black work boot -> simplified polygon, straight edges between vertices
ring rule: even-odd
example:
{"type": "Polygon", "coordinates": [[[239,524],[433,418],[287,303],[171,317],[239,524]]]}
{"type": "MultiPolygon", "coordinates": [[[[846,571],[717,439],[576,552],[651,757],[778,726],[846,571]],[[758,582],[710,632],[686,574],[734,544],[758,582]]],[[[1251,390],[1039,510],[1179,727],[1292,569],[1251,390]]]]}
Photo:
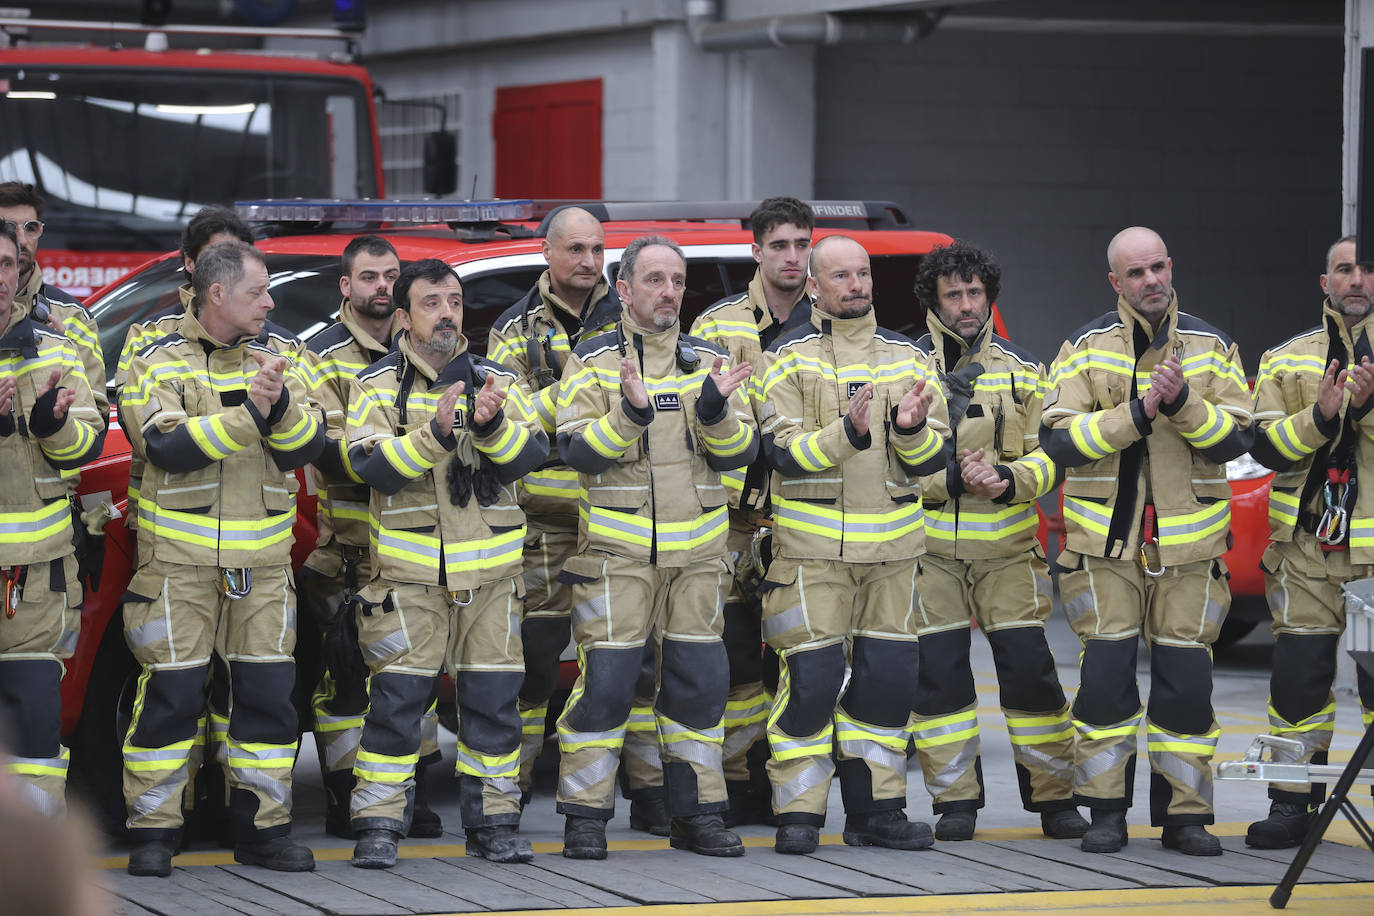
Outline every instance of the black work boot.
{"type": "Polygon", "coordinates": [[[606,823],[603,819],[568,815],[565,822],[563,856],[574,859],[602,860],[607,858],[606,823]]]}
{"type": "Polygon", "coordinates": [[[396,863],[398,851],[397,846],[401,835],[399,831],[385,828],[374,828],[361,831],[356,841],[351,861],[354,867],[370,869],[384,869],[393,867],[396,863]]]}
{"type": "Polygon", "coordinates": [[[1222,854],[1223,850],[1219,839],[1208,832],[1203,825],[1167,826],[1163,828],[1161,838],[1164,848],[1175,850],[1189,856],[1217,856],[1222,854]]]}
{"type": "Polygon", "coordinates": [[[527,840],[519,836],[516,825],[503,824],[467,829],[466,852],[468,856],[484,858],[497,863],[520,863],[532,861],[533,856],[531,845],[527,840]]]}
{"type": "Polygon", "coordinates": [[[429,806],[429,791],[426,777],[429,765],[420,763],[415,772],[415,791],[412,810],[411,824],[406,836],[410,838],[434,838],[444,835],[441,817],[429,806]]]}
{"type": "Polygon", "coordinates": [[[762,824],[770,826],[777,826],[777,818],[772,811],[771,793],[766,787],[761,790],[751,781],[727,781],[726,785],[729,809],[721,815],[725,827],[730,828],[740,825],[762,824]]]}
{"type": "Polygon", "coordinates": [[[949,811],[941,815],[934,829],[935,838],[942,841],[962,841],[971,840],[975,834],[977,813],[973,810],[949,811]]]}
{"type": "Polygon", "coordinates": [[[127,868],[129,875],[166,877],[170,875],[172,868],[171,861],[176,850],[176,841],[170,840],[154,840],[137,843],[131,848],[127,868]]]}
{"type": "Polygon", "coordinates": [[[738,835],[725,828],[720,814],[698,814],[673,818],[671,822],[670,844],[673,848],[686,849],[701,855],[724,857],[735,857],[744,855],[744,848],[738,835]]]}
{"type": "Polygon", "coordinates": [[[792,823],[780,825],[777,829],[775,836],[775,851],[782,854],[803,855],[812,853],[817,849],[819,841],[819,828],[813,825],[792,823]]]}
{"type": "Polygon", "coordinates": [[[350,820],[350,801],[356,778],[351,771],[338,771],[324,774],[324,787],[326,794],[326,806],[325,829],[328,834],[342,839],[355,839],[350,820]]]}
{"type": "Polygon", "coordinates": [[[315,863],[313,853],[309,847],[292,841],[288,836],[277,836],[263,841],[235,843],[234,852],[234,860],[242,864],[255,865],[282,872],[297,872],[314,871],[315,863]]]}
{"type": "Polygon", "coordinates": [[[1294,847],[1302,843],[1317,814],[1306,802],[1292,802],[1272,801],[1268,818],[1249,824],[1245,841],[1248,846],[1266,849],[1278,849],[1294,847]]]}
{"type": "Polygon", "coordinates": [[[1047,837],[1057,839],[1071,839],[1083,837],[1088,829],[1088,823],[1074,807],[1055,811],[1041,813],[1041,823],[1042,833],[1047,837]]]}
{"type": "Polygon", "coordinates": [[[1082,837],[1081,848],[1084,852],[1095,853],[1112,853],[1118,851],[1128,844],[1128,832],[1126,820],[1126,812],[1122,810],[1102,810],[1094,809],[1091,813],[1092,820],[1082,837]]]}
{"type": "Polygon", "coordinates": [[[877,846],[895,849],[912,850],[926,849],[933,845],[934,837],[929,824],[907,820],[903,809],[891,809],[867,814],[847,816],[842,838],[845,844],[853,846],[877,846]]]}
{"type": "Polygon", "coordinates": [[[644,790],[631,800],[629,822],[631,829],[647,832],[656,836],[669,836],[670,822],[666,799],[666,790],[663,786],[644,790]]]}

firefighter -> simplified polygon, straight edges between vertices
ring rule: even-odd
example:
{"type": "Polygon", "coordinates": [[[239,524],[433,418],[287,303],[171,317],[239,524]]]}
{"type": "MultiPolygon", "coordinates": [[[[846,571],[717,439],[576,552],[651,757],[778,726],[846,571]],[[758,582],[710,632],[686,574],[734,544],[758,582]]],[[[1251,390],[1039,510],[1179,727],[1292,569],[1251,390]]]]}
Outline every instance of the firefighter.
{"type": "Polygon", "coordinates": [[[1071,712],[1078,735],[1074,801],[1091,809],[1093,821],[1081,840],[1084,852],[1115,852],[1127,843],[1126,811],[1131,807],[1137,731],[1145,719],[1151,774],[1151,823],[1162,828],[1163,846],[1190,855],[1220,855],[1222,846],[1204,827],[1214,822],[1211,762],[1220,732],[1212,711],[1211,647],[1229,606],[1228,574],[1221,556],[1228,547],[1230,491],[1223,464],[1247,450],[1253,438],[1250,399],[1236,346],[1224,333],[1180,310],[1172,285],[1172,263],[1162,239],[1149,228],[1133,227],[1118,232],[1108,247],[1109,281],[1118,295],[1117,308],[1076,331],[1062,346],[1050,374],[1050,391],[1044,402],[1040,440],[1049,459],[1067,470],[1063,491],[1067,546],[1057,559],[1060,592],[1069,621],[1083,643],[1080,686],[1071,712]],[[1152,686],[1148,709],[1141,706],[1134,669],[1141,631],[1149,642],[1152,686]]]}
{"type": "Polygon", "coordinates": [[[519,626],[522,585],[519,575],[525,526],[513,483],[544,461],[549,443],[511,372],[471,353],[462,332],[462,288],[454,271],[441,260],[425,259],[405,267],[393,287],[401,333],[392,352],[360,373],[352,387],[346,428],[348,469],[370,487],[370,580],[359,595],[359,643],[371,673],[368,709],[356,758],[350,817],[357,839],[351,864],[365,868],[390,868],[396,863],[398,839],[406,833],[413,813],[415,772],[421,745],[421,717],[431,700],[442,665],[455,681],[459,713],[457,756],[461,815],[467,835],[467,854],[502,862],[529,861],[530,844],[516,833],[520,817],[518,770],[520,731],[517,698],[523,672],[519,626]]]}
{"type": "MultiPolygon", "coordinates": [[[[543,429],[552,439],[556,434],[556,405],[559,379],[572,349],[584,340],[612,329],[620,317],[621,301],[604,277],[604,233],[600,222],[583,208],[567,207],[552,215],[541,249],[548,266],[531,290],[493,322],[487,347],[488,357],[513,371],[534,404],[543,429]]],[[[535,762],[544,744],[549,701],[556,687],[561,653],[569,642],[571,630],[569,586],[557,580],[563,564],[577,549],[578,474],[553,451],[544,464],[520,482],[519,494],[530,528],[524,548],[523,575],[526,591],[521,631],[524,650],[525,675],[520,694],[522,741],[519,783],[525,801],[531,792],[535,762]]],[[[645,779],[645,794],[656,798],[632,801],[633,819],[640,821],[638,805],[664,809],[656,735],[649,715],[650,735],[641,748],[653,758],[637,770],[645,779]]],[[[660,821],[664,818],[651,814],[645,820],[660,821]]]]}
{"type": "MultiPolygon", "coordinates": [[[[373,234],[352,238],[342,253],[340,287],[343,297],[337,321],[309,339],[307,350],[310,366],[311,398],[323,408],[327,425],[326,447],[313,469],[318,495],[318,543],[298,574],[299,603],[320,630],[323,661],[311,700],[311,716],[326,796],[325,831],[341,838],[353,838],[349,812],[356,752],[367,706],[365,666],[357,651],[357,622],[351,609],[355,593],[371,579],[368,546],[370,489],[347,473],[344,442],[349,386],[358,373],[388,353],[398,328],[392,289],[400,271],[400,259],[390,242],[373,234]]],[[[442,819],[428,804],[427,770],[442,759],[437,740],[437,717],[432,703],[422,722],[422,746],[415,776],[415,801],[408,837],[441,837],[442,819]]]]}
{"type": "Polygon", "coordinates": [[[1041,815],[1042,832],[1052,838],[1080,838],[1088,826],[1073,803],[1074,731],[1045,633],[1053,595],[1043,552],[1035,538],[1038,521],[1035,501],[1058,486],[1057,471],[1039,446],[1040,407],[1047,386],[1045,368],[1033,355],[995,333],[990,311],[1000,289],[1001,268],[989,253],[958,240],[931,252],[922,262],[916,281],[916,295],[927,313],[928,332],[916,345],[931,355],[947,401],[953,433],[948,467],[922,480],[927,542],[918,577],[919,658],[914,741],[938,819],[934,836],[941,840],[971,840],[984,796],[975,686],[969,660],[972,613],[992,648],[1023,806],[1041,815]]]}
{"type": "Polygon", "coordinates": [[[138,565],[123,600],[125,638],[142,670],[124,748],[124,789],[132,849],[127,870],[136,875],[168,875],[182,825],[181,801],[213,653],[227,673],[227,693],[215,710],[228,715],[225,756],[235,860],[283,871],[307,871],[315,866],[310,849],[290,840],[291,771],[297,747],[297,717],[290,698],[294,681],[295,601],[290,562],[298,483],[294,471],[319,456],[326,428],[317,409],[307,404],[299,342],[265,326],[272,303],[266,266],[255,248],[234,240],[211,246],[197,259],[192,306],[167,336],[156,339],[133,358],[120,409],[130,441],[146,458],[138,509],[138,565]]]}
{"type": "MultiPolygon", "coordinates": [[[[1272,758],[1283,763],[1325,763],[1334,728],[1335,702],[1331,689],[1346,612],[1340,585],[1345,582],[1374,575],[1374,485],[1362,486],[1360,467],[1374,472],[1374,449],[1368,440],[1374,424],[1369,418],[1374,379],[1369,332],[1374,301],[1374,267],[1357,259],[1355,237],[1345,236],[1330,247],[1320,284],[1325,293],[1320,324],[1264,353],[1255,388],[1255,417],[1258,429],[1251,455],[1276,472],[1269,495],[1271,542],[1262,558],[1275,638],[1268,713],[1272,734],[1302,742],[1301,754],[1274,747],[1272,758]]],[[[1324,797],[1324,785],[1275,783],[1269,787],[1270,816],[1248,826],[1246,843],[1258,848],[1284,848],[1301,844],[1324,797]]],[[[1374,677],[1361,668],[1357,674],[1365,727],[1374,719],[1374,677]]]]}
{"type": "Polygon", "coordinates": [[[557,726],[561,755],[557,810],[566,816],[563,855],[570,858],[605,859],[605,823],[613,816],[615,779],[647,641],[657,639],[658,689],[653,708],[661,750],[672,846],[715,857],[743,855],[740,838],[723,826],[721,815],[728,807],[721,766],[722,724],[728,688],[728,661],[721,638],[723,596],[732,571],[725,556],[728,499],[720,472],[745,466],[757,455],[757,436],[740,387],[750,374],[748,363],[725,369],[726,352],[682,333],[679,323],[687,266],[679,246],[665,237],[649,235],[634,239],[622,254],[616,286],[625,309],[615,330],[582,342],[568,360],[559,390],[557,417],[560,455],[577,472],[583,493],[577,554],[566,561],[560,577],[572,586],[572,617],[581,673],[557,726]]]}
{"type": "MultiPolygon", "coordinates": [[[[751,467],[722,475],[730,494],[730,527],[726,549],[736,570],[725,601],[724,641],[730,662],[730,692],[724,720],[723,766],[730,805],[726,825],[774,823],[766,765],[768,750],[764,730],[772,695],[765,682],[760,600],[757,590],[761,575],[753,558],[755,537],[762,544],[767,532],[767,486],[769,471],[766,459],[761,457],[751,467]]],[[[763,200],[748,218],[754,239],[751,252],[758,266],[745,294],[728,297],[707,308],[693,324],[692,334],[728,350],[732,362],[762,366],[764,350],[780,335],[810,322],[811,304],[806,292],[807,265],[815,216],[808,205],[793,197],[774,197],[763,200]]],[[[776,685],[776,672],[770,669],[766,677],[776,685]]]]}
{"type": "MultiPolygon", "coordinates": [[[[184,812],[191,833],[215,837],[224,845],[233,846],[233,833],[227,812],[228,780],[224,768],[228,685],[227,672],[221,668],[217,657],[211,657],[211,705],[202,716],[188,762],[188,776],[183,800],[184,812]]],[[[182,233],[180,251],[182,268],[187,280],[176,288],[174,302],[129,325],[111,383],[116,402],[125,387],[131,362],[138,352],[156,339],[174,332],[195,297],[192,282],[196,258],[210,245],[236,240],[251,245],[254,241],[251,229],[231,209],[208,205],[197,212],[182,233]]],[[[126,530],[136,531],[138,500],[145,460],[136,446],[130,453],[126,530]]],[[[269,322],[264,326],[279,334],[289,336],[288,332],[269,322]]]]}
{"type": "Polygon", "coordinates": [[[20,243],[13,228],[0,224],[0,315],[5,316],[0,341],[0,521],[0,574],[3,581],[3,608],[0,614],[0,712],[12,719],[14,756],[5,758],[4,768],[15,775],[23,798],[40,813],[55,814],[65,811],[65,787],[69,755],[61,743],[60,683],[64,663],[76,647],[83,596],[73,552],[73,515],[64,474],[97,457],[104,423],[85,375],[82,357],[74,343],[47,325],[11,308],[18,281],[20,243]]]}
{"type": "Polygon", "coordinates": [[[816,850],[832,777],[837,769],[847,817],[842,839],[848,844],[920,850],[934,843],[929,825],[906,819],[906,757],[917,662],[914,610],[917,559],[925,551],[920,476],[946,467],[946,409],[926,357],[909,339],[876,325],[868,252],[849,236],[826,237],[811,248],[809,289],[814,301],[810,322],[778,338],[767,351],[762,387],[762,444],[774,469],[771,490],[775,525],[771,564],[762,584],[762,634],[781,659],[781,677],[767,723],[774,811],[779,817],[775,846],[780,853],[805,854],[816,850]],[[842,693],[847,664],[852,672],[842,693]]]}

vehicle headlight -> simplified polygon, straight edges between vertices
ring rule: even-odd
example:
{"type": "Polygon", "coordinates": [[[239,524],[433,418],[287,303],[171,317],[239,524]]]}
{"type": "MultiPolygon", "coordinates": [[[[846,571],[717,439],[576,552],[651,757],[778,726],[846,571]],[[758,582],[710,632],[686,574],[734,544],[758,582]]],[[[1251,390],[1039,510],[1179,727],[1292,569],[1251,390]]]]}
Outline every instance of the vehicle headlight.
{"type": "Polygon", "coordinates": [[[1247,480],[1262,477],[1271,473],[1270,469],[1265,467],[1257,461],[1247,452],[1226,463],[1226,476],[1228,481],[1247,480]]]}

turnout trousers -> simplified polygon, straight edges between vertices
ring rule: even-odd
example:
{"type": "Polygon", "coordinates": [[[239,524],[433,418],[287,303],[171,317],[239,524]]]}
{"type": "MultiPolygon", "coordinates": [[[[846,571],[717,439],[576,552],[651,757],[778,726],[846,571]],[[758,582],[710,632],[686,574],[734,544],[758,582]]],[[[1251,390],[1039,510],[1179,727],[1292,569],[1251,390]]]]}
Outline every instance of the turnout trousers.
{"type": "Polygon", "coordinates": [[[1155,827],[1214,823],[1212,759],[1221,732],[1213,714],[1211,648],[1230,604],[1225,565],[1219,558],[1168,567],[1158,579],[1147,575],[1138,561],[1105,559],[1064,551],[1057,559],[1061,599],[1070,624],[1083,643],[1080,687],[1071,712],[1078,735],[1074,802],[1096,810],[1126,810],[1132,805],[1138,727],[1145,721],[1151,774],[1150,793],[1151,822],[1155,827]],[[1135,670],[1138,640],[1143,633],[1150,647],[1151,687],[1148,708],[1141,705],[1135,670]]]}
{"type": "MultiPolygon", "coordinates": [[[[1374,575],[1374,565],[1351,563],[1348,550],[1323,552],[1314,536],[1299,528],[1292,542],[1272,542],[1261,559],[1275,640],[1268,709],[1271,734],[1298,740],[1304,745],[1299,755],[1275,747],[1271,752],[1275,761],[1325,764],[1334,731],[1336,708],[1332,690],[1340,639],[1347,621],[1341,584],[1374,575]]],[[[1324,797],[1325,785],[1270,783],[1269,798],[1279,801],[1319,805],[1324,797]]],[[[1374,678],[1361,668],[1357,675],[1364,727],[1374,719],[1374,678]]]]}
{"type": "Polygon", "coordinates": [[[519,822],[520,809],[517,782],[521,725],[516,704],[523,671],[520,635],[521,587],[518,578],[506,578],[455,595],[443,587],[394,582],[378,578],[367,585],[359,596],[359,643],[370,671],[369,704],[354,767],[356,781],[349,810],[354,831],[383,828],[408,833],[414,804],[415,772],[421,756],[421,719],[432,703],[441,666],[446,666],[455,684],[459,715],[456,763],[462,820],[467,829],[519,822]]]}
{"type": "Polygon", "coordinates": [[[1046,564],[1036,548],[1014,556],[972,560],[952,559],[925,554],[919,562],[918,599],[919,672],[914,725],[915,744],[935,813],[982,808],[984,803],[976,693],[970,662],[970,614],[976,619],[991,645],[1023,807],[1029,811],[1054,811],[1073,807],[1075,732],[1043,628],[1052,608],[1052,589],[1046,564]]]}
{"type": "Polygon", "coordinates": [[[228,781],[231,825],[236,842],[257,842],[290,833],[292,772],[297,746],[297,715],[290,699],[295,677],[296,604],[291,573],[286,566],[254,568],[250,592],[242,598],[228,598],[221,588],[219,568],[151,561],[134,573],[123,606],[126,641],[141,667],[131,725],[124,742],[124,790],[130,835],[135,842],[174,838],[182,825],[182,795],[206,697],[207,674],[214,656],[227,673],[227,695],[213,706],[225,718],[224,761],[228,781]]]}
{"type": "Polygon", "coordinates": [[[732,793],[769,795],[765,765],[768,754],[765,739],[766,719],[774,697],[764,684],[763,643],[761,625],[762,608],[759,593],[760,575],[754,564],[752,553],[754,530],[741,513],[732,512],[726,548],[735,568],[725,600],[723,640],[727,651],[730,683],[724,722],[723,767],[725,779],[732,793]]]}
{"type": "Polygon", "coordinates": [[[771,756],[766,768],[773,788],[773,807],[781,822],[823,826],[830,781],[837,768],[846,813],[860,815],[906,807],[906,754],[918,663],[916,606],[916,559],[864,564],[775,557],[763,584],[762,633],[781,660],[779,684],[766,724],[771,756]],[[842,695],[847,659],[852,672],[842,695]]]}
{"type": "Polygon", "coordinates": [[[615,781],[628,731],[643,731],[650,746],[644,709],[651,713],[671,817],[726,811],[728,806],[722,768],[723,721],[728,689],[728,663],[722,639],[724,596],[732,570],[724,558],[701,561],[679,568],[660,567],[591,550],[566,561],[562,577],[572,585],[572,623],[581,672],[557,726],[561,756],[557,808],[560,813],[608,820],[613,816],[615,781]],[[657,688],[643,682],[650,638],[657,639],[657,688]]]}
{"type": "Polygon", "coordinates": [[[83,591],[76,578],[76,560],[70,556],[30,565],[23,570],[23,591],[13,615],[0,611],[0,710],[13,728],[8,757],[0,755],[5,770],[17,777],[17,787],[26,802],[42,814],[55,815],[65,811],[65,787],[70,752],[61,744],[61,704],[60,683],[63,673],[62,660],[72,656],[80,630],[83,591]]]}

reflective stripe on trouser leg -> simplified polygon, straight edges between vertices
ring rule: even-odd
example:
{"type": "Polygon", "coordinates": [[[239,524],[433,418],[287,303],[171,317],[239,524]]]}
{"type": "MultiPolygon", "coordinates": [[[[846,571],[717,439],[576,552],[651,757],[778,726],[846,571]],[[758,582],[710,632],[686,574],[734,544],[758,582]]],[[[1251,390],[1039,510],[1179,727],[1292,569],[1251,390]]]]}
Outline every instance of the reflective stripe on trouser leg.
{"type": "Polygon", "coordinates": [[[1144,716],[1143,706],[1134,716],[1101,726],[1094,725],[1075,718],[1073,724],[1078,734],[1075,774],[1075,797],[1078,802],[1095,808],[1129,808],[1132,800],[1135,757],[1137,752],[1137,735],[1144,716]]]}
{"type": "Polygon", "coordinates": [[[983,794],[981,777],[977,765],[980,753],[980,731],[977,719],[977,708],[975,704],[947,715],[928,717],[914,716],[910,729],[924,776],[927,790],[932,796],[936,813],[954,809],[946,803],[960,801],[971,801],[982,807],[983,794]]]}
{"type": "Polygon", "coordinates": [[[1072,806],[1075,778],[1076,731],[1069,715],[1070,704],[1066,703],[1059,709],[1049,713],[1039,713],[1002,707],[1009,734],[1021,789],[1023,806],[1030,811],[1043,811],[1072,806]]]}
{"type": "MultiPolygon", "coordinates": [[[[46,814],[59,814],[65,810],[66,751],[60,740],[60,683],[63,665],[49,654],[34,652],[35,657],[16,657],[8,653],[0,654],[0,715],[6,715],[6,744],[0,752],[0,761],[10,754],[6,768],[20,778],[17,782],[21,795],[33,809],[46,814]]],[[[30,606],[20,608],[19,613],[31,610],[30,606]]]]}
{"type": "Polygon", "coordinates": [[[752,775],[749,771],[748,758],[750,749],[765,737],[766,723],[773,698],[760,681],[732,687],[728,695],[724,720],[724,737],[722,747],[722,767],[725,778],[728,782],[742,782],[750,780],[752,775]]]}
{"type": "MultiPolygon", "coordinates": [[[[723,721],[727,698],[728,656],[721,640],[679,638],[670,631],[675,619],[671,604],[681,596],[670,595],[668,629],[661,643],[660,689],[655,709],[663,759],[669,811],[673,818],[720,812],[729,808],[722,769],[723,721]]],[[[713,586],[718,597],[723,593],[723,576],[713,586]]],[[[683,591],[693,591],[689,584],[683,591]]]]}
{"type": "MultiPolygon", "coordinates": [[[[958,810],[976,810],[985,804],[980,762],[980,733],[977,718],[977,698],[969,660],[970,632],[966,612],[957,625],[922,633],[918,647],[919,663],[911,733],[935,814],[958,810]]],[[[936,601],[954,599],[953,606],[966,606],[951,589],[937,587],[918,596],[919,610],[924,619],[932,620],[936,601]]],[[[945,577],[939,566],[923,564],[921,587],[936,586],[954,577],[945,577]]]]}
{"type": "MultiPolygon", "coordinates": [[[[188,763],[198,730],[196,712],[203,707],[206,666],[154,671],[145,667],[137,682],[131,725],[122,747],[124,796],[128,814],[127,825],[131,831],[175,831],[183,825],[182,800],[188,778],[188,763]]],[[[136,834],[135,838],[152,839],[153,834],[136,834]]]]}
{"type": "Polygon", "coordinates": [[[357,711],[340,711],[336,695],[336,683],[332,673],[325,671],[311,700],[314,716],[314,738],[324,774],[352,771],[366,711],[366,702],[357,711]]]}
{"type": "Polygon", "coordinates": [[[642,648],[613,649],[597,648],[586,650],[578,646],[580,673],[557,725],[560,754],[560,770],[557,800],[559,813],[610,818],[614,809],[615,779],[625,739],[634,680],[640,664],[642,648]]]}
{"type": "MultiPolygon", "coordinates": [[[[811,706],[824,705],[823,700],[804,703],[809,697],[793,698],[793,671],[800,668],[805,678],[807,668],[836,667],[842,679],[844,663],[843,648],[837,644],[820,649],[794,652],[780,651],[781,666],[778,689],[767,723],[767,733],[771,754],[766,766],[773,789],[773,805],[775,813],[795,822],[823,824],[831,780],[835,769],[833,758],[834,730],[832,716],[821,709],[820,727],[808,734],[794,734],[800,721],[813,722],[818,716],[811,706]],[[808,665],[808,656],[823,655],[827,657],[814,659],[818,665],[808,665]]],[[[832,710],[838,699],[839,681],[835,679],[829,705],[832,710]]]]}
{"type": "Polygon", "coordinates": [[[469,829],[500,824],[518,824],[520,815],[519,760],[521,734],[518,696],[525,673],[521,642],[522,584],[515,578],[488,583],[475,590],[470,605],[451,610],[453,621],[446,659],[448,668],[454,675],[459,711],[459,724],[456,765],[460,778],[460,806],[464,826],[469,829]]]}
{"type": "Polygon", "coordinates": [[[1212,731],[1204,734],[1181,734],[1168,731],[1147,720],[1147,746],[1151,767],[1152,788],[1151,795],[1152,821],[1153,826],[1214,823],[1212,763],[1221,729],[1214,721],[1212,731]],[[1167,783],[1167,794],[1160,782],[1167,783]]]}
{"type": "Polygon", "coordinates": [[[59,756],[49,758],[11,757],[5,761],[4,769],[17,777],[18,792],[23,801],[40,814],[54,816],[62,814],[65,810],[65,789],[70,753],[68,749],[60,746],[59,756]]]}

